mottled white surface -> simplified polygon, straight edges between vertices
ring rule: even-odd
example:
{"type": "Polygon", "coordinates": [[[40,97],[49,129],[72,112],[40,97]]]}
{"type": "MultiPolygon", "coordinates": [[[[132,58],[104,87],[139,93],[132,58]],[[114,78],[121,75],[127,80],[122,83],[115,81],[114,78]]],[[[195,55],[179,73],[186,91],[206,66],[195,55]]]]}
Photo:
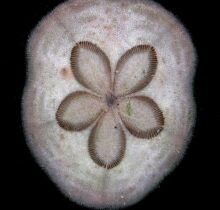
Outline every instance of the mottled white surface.
{"type": "Polygon", "coordinates": [[[34,155],[40,164],[59,188],[73,201],[91,207],[121,207],[130,205],[138,201],[155,187],[173,168],[183,155],[190,138],[195,119],[195,107],[192,94],[192,80],[195,69],[195,53],[190,38],[186,31],[173,15],[167,12],[157,4],[150,1],[114,0],[72,0],[60,5],[52,12],[43,19],[32,33],[29,40],[27,52],[28,58],[28,76],[23,99],[23,121],[28,144],[34,155]],[[55,115],[58,107],[66,95],[77,90],[86,90],[70,75],[62,78],[61,69],[65,67],[68,71],[70,67],[70,56],[73,46],[80,41],[89,41],[98,45],[109,57],[113,70],[121,55],[134,46],[141,44],[150,44],[156,49],[158,60],[158,65],[155,77],[147,87],[139,93],[150,97],[158,104],[163,113],[165,120],[164,130],[157,136],[150,140],[140,139],[133,136],[125,129],[127,145],[124,159],[117,167],[107,170],[97,165],[90,157],[88,151],[88,136],[92,127],[79,132],[68,132],[59,127],[55,119],[55,115]]]}

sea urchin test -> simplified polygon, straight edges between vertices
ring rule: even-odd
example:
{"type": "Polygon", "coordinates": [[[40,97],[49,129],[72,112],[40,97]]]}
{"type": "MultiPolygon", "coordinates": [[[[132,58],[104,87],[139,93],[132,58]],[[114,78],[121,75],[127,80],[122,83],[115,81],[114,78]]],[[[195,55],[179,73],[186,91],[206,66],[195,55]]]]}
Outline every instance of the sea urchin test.
{"type": "Polygon", "coordinates": [[[60,5],[44,18],[33,31],[29,39],[27,49],[28,75],[23,97],[23,123],[28,145],[37,161],[62,192],[72,201],[85,206],[95,208],[120,208],[129,206],[139,201],[157,186],[168,173],[172,171],[183,156],[190,139],[195,119],[195,107],[192,92],[192,82],[195,69],[195,51],[188,33],[175,17],[155,2],[139,0],[70,0],[60,5]]]}

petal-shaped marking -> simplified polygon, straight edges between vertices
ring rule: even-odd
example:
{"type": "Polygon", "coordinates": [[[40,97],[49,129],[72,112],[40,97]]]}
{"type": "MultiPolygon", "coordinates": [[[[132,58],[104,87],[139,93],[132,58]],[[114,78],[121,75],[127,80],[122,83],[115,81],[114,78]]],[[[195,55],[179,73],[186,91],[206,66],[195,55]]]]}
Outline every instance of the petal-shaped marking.
{"type": "Polygon", "coordinates": [[[162,112],[158,106],[151,98],[143,96],[137,96],[128,98],[130,97],[125,98],[120,102],[119,107],[119,114],[125,126],[129,131],[131,134],[137,137],[141,138],[145,138],[149,139],[154,137],[158,135],[163,129],[164,123],[164,118],[162,112]]]}
{"type": "Polygon", "coordinates": [[[94,162],[100,166],[106,168],[106,169],[110,169],[116,166],[120,163],[124,156],[126,147],[126,141],[124,132],[120,124],[116,122],[113,115],[111,111],[109,111],[102,116],[92,130],[89,139],[89,144],[88,142],[89,153],[94,162]]]}
{"type": "Polygon", "coordinates": [[[82,130],[86,128],[94,122],[102,112],[102,105],[101,100],[99,97],[92,95],[89,93],[82,91],[78,91],[70,94],[61,102],[56,113],[56,119],[60,127],[61,127],[66,130],[73,131],[78,131],[82,130]]]}
{"type": "Polygon", "coordinates": [[[102,95],[105,91],[110,89],[111,83],[111,69],[110,62],[107,56],[106,55],[100,48],[93,44],[89,42],[84,41],[82,42],[77,43],[75,47],[73,47],[71,54],[71,67],[74,75],[77,81],[82,85],[87,88],[96,92],[97,93],[102,95]]]}
{"type": "Polygon", "coordinates": [[[150,83],[154,76],[156,71],[157,65],[157,57],[155,49],[152,46],[148,45],[139,45],[132,48],[125,53],[119,60],[116,66],[114,84],[114,91],[117,96],[124,96],[129,94],[134,93],[142,89],[148,85],[150,83]]]}

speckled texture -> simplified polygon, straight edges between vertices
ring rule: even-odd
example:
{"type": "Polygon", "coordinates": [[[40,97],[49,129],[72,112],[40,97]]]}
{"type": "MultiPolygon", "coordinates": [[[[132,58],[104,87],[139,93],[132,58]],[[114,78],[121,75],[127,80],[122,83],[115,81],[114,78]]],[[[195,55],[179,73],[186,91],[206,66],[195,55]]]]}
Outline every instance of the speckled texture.
{"type": "Polygon", "coordinates": [[[28,62],[28,77],[23,98],[23,121],[28,144],[35,157],[61,191],[73,201],[89,207],[98,208],[111,207],[115,208],[128,206],[137,202],[146,195],[170,172],[183,156],[187,145],[189,143],[195,119],[195,106],[192,94],[192,81],[195,69],[195,52],[189,36],[186,31],[173,15],[166,11],[157,4],[151,1],[131,0],[72,0],[60,5],[42,20],[32,33],[28,42],[27,54],[28,62]],[[126,140],[127,144],[125,156],[118,166],[108,170],[97,165],[90,157],[88,151],[88,139],[92,126],[80,132],[69,132],[62,129],[55,120],[56,111],[61,102],[66,96],[74,91],[86,90],[74,78],[70,68],[70,57],[73,46],[80,41],[89,41],[98,45],[106,54],[111,62],[112,69],[114,69],[119,58],[129,49],[140,44],[152,45],[157,53],[158,63],[156,75],[148,86],[138,93],[152,98],[156,101],[163,113],[165,120],[164,130],[157,136],[150,140],[136,138],[125,129],[126,140]]]}

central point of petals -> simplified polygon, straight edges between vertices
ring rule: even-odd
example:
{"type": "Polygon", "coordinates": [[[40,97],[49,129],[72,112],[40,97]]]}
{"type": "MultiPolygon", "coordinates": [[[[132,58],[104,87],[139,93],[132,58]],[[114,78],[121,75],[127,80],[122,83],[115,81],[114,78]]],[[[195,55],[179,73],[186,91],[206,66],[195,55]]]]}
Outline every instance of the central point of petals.
{"type": "Polygon", "coordinates": [[[112,107],[116,104],[117,99],[116,95],[115,97],[112,93],[110,93],[106,95],[105,99],[107,107],[111,108],[112,107]]]}

